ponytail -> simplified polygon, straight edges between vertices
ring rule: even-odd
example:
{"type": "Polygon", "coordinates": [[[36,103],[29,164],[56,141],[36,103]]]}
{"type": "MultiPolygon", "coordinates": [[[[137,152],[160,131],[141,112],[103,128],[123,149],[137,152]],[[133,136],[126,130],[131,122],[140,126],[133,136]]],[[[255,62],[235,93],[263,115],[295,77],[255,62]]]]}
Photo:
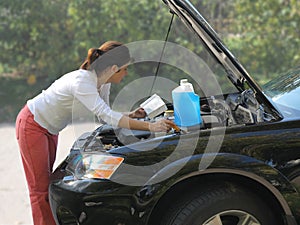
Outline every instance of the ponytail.
{"type": "Polygon", "coordinates": [[[87,57],[85,61],[80,67],[80,69],[84,69],[86,70],[90,69],[91,66],[94,61],[99,58],[99,56],[103,55],[105,53],[100,49],[92,48],[91,47],[88,51],[87,57]]]}

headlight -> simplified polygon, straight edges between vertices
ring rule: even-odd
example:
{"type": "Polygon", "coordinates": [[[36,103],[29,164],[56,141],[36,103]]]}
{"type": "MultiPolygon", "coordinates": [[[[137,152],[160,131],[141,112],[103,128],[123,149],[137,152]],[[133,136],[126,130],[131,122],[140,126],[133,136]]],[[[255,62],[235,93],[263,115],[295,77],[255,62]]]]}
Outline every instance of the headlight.
{"type": "Polygon", "coordinates": [[[114,173],[121,164],[125,158],[108,155],[88,154],[90,155],[83,155],[81,159],[77,163],[75,170],[75,176],[77,179],[84,178],[107,179],[109,179],[114,173]]]}

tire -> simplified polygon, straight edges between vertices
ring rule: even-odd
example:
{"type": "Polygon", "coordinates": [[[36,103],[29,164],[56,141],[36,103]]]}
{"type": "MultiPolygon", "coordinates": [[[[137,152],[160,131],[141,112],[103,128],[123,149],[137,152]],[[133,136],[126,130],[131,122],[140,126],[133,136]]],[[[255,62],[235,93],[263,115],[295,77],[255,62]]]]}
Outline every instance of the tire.
{"type": "Polygon", "coordinates": [[[195,191],[192,193],[186,195],[172,205],[169,211],[164,216],[160,225],[236,225],[244,224],[251,225],[281,225],[277,217],[276,210],[272,210],[265,202],[252,193],[243,188],[232,185],[213,186],[202,191],[195,191]]]}

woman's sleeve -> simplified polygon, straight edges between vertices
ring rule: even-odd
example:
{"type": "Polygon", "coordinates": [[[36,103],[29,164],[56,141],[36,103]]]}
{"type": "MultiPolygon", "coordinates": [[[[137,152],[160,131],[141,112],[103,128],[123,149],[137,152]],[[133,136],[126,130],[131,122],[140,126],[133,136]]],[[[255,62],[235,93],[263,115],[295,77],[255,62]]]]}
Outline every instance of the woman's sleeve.
{"type": "Polygon", "coordinates": [[[97,88],[91,83],[87,81],[81,81],[81,82],[74,85],[73,95],[76,98],[89,110],[95,114],[100,119],[111,125],[115,127],[117,127],[120,120],[123,115],[122,113],[116,112],[112,110],[111,109],[104,101],[99,95],[97,88]]]}

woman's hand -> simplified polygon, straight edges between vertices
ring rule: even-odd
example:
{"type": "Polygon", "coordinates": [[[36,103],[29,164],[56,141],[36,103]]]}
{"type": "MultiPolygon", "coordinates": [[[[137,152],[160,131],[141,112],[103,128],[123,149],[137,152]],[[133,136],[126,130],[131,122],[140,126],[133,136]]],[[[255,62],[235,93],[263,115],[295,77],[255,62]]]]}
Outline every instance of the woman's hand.
{"type": "Polygon", "coordinates": [[[118,126],[124,128],[136,130],[148,130],[152,132],[169,132],[173,127],[176,131],[177,128],[180,132],[180,129],[175,125],[173,121],[164,119],[159,120],[153,123],[139,120],[132,119],[127,116],[122,116],[119,122],[118,126]]]}
{"type": "Polygon", "coordinates": [[[160,120],[159,120],[153,123],[149,123],[149,130],[153,132],[169,132],[171,128],[176,127],[176,126],[173,121],[162,119],[160,120]]]}
{"type": "Polygon", "coordinates": [[[129,114],[129,117],[132,118],[142,118],[146,117],[146,113],[144,109],[143,108],[139,108],[129,114]]]}

